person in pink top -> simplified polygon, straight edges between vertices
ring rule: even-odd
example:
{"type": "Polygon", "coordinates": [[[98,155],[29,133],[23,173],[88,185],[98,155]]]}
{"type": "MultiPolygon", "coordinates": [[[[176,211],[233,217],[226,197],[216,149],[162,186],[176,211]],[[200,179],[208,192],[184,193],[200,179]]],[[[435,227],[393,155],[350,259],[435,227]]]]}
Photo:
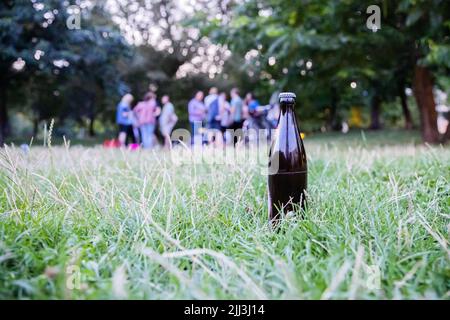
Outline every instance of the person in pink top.
{"type": "Polygon", "coordinates": [[[144,101],[139,102],[133,110],[135,114],[136,118],[137,125],[141,133],[141,136],[143,148],[149,148],[153,147],[154,135],[156,124],[156,118],[162,110],[158,106],[156,100],[156,95],[152,92],[145,94],[144,101]]]}

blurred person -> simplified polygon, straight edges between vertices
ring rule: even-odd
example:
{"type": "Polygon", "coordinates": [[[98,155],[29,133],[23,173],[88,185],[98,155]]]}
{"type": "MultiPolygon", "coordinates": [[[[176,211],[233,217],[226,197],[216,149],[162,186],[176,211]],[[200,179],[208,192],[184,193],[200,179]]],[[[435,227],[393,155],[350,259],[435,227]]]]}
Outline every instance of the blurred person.
{"type": "Polygon", "coordinates": [[[164,138],[164,144],[165,148],[170,149],[171,147],[171,138],[170,136],[174,126],[178,120],[178,118],[175,112],[173,104],[170,102],[170,98],[168,95],[164,95],[161,100],[162,104],[163,104],[162,111],[159,118],[159,123],[160,131],[164,138]]]}
{"type": "Polygon", "coordinates": [[[211,87],[209,91],[209,94],[205,97],[204,102],[206,110],[209,110],[210,106],[214,101],[218,99],[218,89],[215,87],[211,87]]]}
{"type": "Polygon", "coordinates": [[[239,90],[237,88],[233,88],[230,92],[231,99],[230,104],[231,109],[230,110],[233,120],[232,129],[236,130],[242,128],[243,118],[243,106],[244,104],[242,99],[239,94],[239,90]]]}
{"type": "Polygon", "coordinates": [[[257,100],[251,92],[247,93],[247,94],[245,99],[248,110],[249,115],[252,117],[256,117],[260,115],[259,109],[258,108],[260,105],[259,101],[257,100]]]}
{"type": "Polygon", "coordinates": [[[270,109],[269,109],[266,117],[269,122],[271,126],[271,128],[276,128],[278,123],[278,119],[280,114],[279,95],[280,91],[275,91],[272,95],[269,102],[270,105],[270,109]]]}
{"type": "Polygon", "coordinates": [[[234,123],[233,118],[234,120],[233,115],[231,112],[231,108],[230,104],[227,100],[227,96],[225,92],[222,92],[219,96],[219,107],[220,127],[221,135],[220,140],[226,142],[230,139],[227,138],[227,134],[226,130],[232,128],[234,123]]]}
{"type": "Polygon", "coordinates": [[[137,118],[135,111],[135,110],[136,105],[132,110],[131,116],[132,118],[132,126],[133,134],[135,139],[136,140],[132,143],[141,144],[142,141],[141,134],[138,123],[137,118]]]}
{"type": "Polygon", "coordinates": [[[248,93],[246,96],[246,104],[248,107],[249,118],[245,122],[244,126],[246,130],[252,129],[253,130],[257,130],[258,133],[256,139],[259,139],[262,133],[269,141],[270,135],[271,123],[267,119],[267,114],[271,106],[261,106],[258,100],[254,97],[252,93],[248,93]],[[260,131],[260,130],[264,130],[264,133],[260,131]]]}
{"type": "Polygon", "coordinates": [[[251,93],[247,93],[244,98],[243,101],[243,120],[246,120],[250,118],[249,108],[249,104],[251,101],[252,94],[251,93]]]}
{"type": "Polygon", "coordinates": [[[156,117],[160,114],[161,110],[158,106],[156,100],[156,96],[153,92],[149,92],[144,96],[144,100],[137,104],[134,110],[137,120],[137,124],[140,130],[143,148],[147,149],[153,147],[154,136],[156,124],[156,117]]]}
{"type": "Polygon", "coordinates": [[[278,123],[278,121],[280,114],[280,108],[279,104],[275,104],[270,106],[270,109],[267,114],[267,121],[270,123],[271,127],[272,128],[276,128],[278,123]]]}
{"type": "Polygon", "coordinates": [[[218,115],[218,89],[215,87],[211,87],[208,95],[204,99],[205,108],[207,113],[206,120],[206,128],[207,126],[206,135],[206,143],[212,143],[211,139],[215,136],[215,130],[220,130],[220,121],[217,119],[218,115]],[[213,119],[210,118],[212,115],[213,119]]]}
{"type": "MultiPolygon", "coordinates": [[[[213,93],[204,99],[206,100],[209,96],[210,100],[209,106],[207,106],[207,115],[206,119],[208,132],[207,133],[208,139],[207,138],[208,143],[213,144],[218,144],[221,136],[220,129],[221,131],[220,110],[219,99],[218,95],[213,93]]],[[[216,88],[211,88],[214,89],[216,88]]]]}
{"type": "Polygon", "coordinates": [[[204,93],[202,91],[198,91],[193,98],[189,101],[188,106],[189,121],[191,126],[192,137],[191,140],[191,144],[198,143],[202,143],[202,136],[200,130],[202,123],[205,118],[206,114],[206,110],[205,106],[203,102],[204,93]]]}
{"type": "Polygon", "coordinates": [[[131,139],[134,144],[136,142],[133,131],[133,113],[131,109],[131,104],[134,98],[131,94],[125,94],[117,106],[116,117],[116,123],[118,124],[119,128],[118,141],[119,139],[120,146],[124,146],[128,144],[128,139],[131,139]]]}

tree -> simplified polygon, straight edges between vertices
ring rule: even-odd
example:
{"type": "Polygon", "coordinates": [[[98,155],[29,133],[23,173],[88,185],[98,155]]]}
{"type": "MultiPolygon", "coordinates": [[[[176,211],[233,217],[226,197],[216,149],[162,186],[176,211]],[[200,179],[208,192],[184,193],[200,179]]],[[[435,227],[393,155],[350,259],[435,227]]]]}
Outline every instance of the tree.
{"type": "MultiPolygon", "coordinates": [[[[126,55],[127,46],[124,42],[118,31],[101,11],[83,10],[82,28],[78,30],[71,30],[65,25],[70,14],[68,1],[48,0],[36,2],[21,0],[17,1],[7,0],[0,4],[0,76],[0,145],[3,145],[4,139],[8,131],[8,98],[26,89],[36,92],[29,92],[28,97],[35,100],[30,102],[38,118],[57,115],[59,110],[67,113],[67,109],[58,109],[58,103],[50,99],[51,94],[55,98],[58,91],[62,91],[69,82],[80,81],[85,87],[104,92],[117,84],[118,77],[116,64],[118,59],[126,55]]],[[[89,115],[92,123],[97,113],[93,106],[100,104],[88,101],[85,105],[85,114],[89,115]]],[[[96,94],[87,94],[88,100],[93,100],[96,94]]],[[[83,110],[83,106],[76,105],[77,112],[83,110]]],[[[28,104],[23,103],[22,108],[28,104]]],[[[58,98],[59,102],[65,102],[58,98]]]]}
{"type": "Polygon", "coordinates": [[[405,37],[410,44],[407,51],[411,59],[411,68],[413,72],[412,80],[415,99],[419,108],[421,123],[421,129],[423,140],[429,143],[437,143],[442,140],[437,129],[435,102],[433,94],[434,80],[432,70],[436,68],[449,68],[443,63],[436,65],[437,61],[432,59],[433,49],[438,51],[438,47],[442,50],[446,48],[445,58],[450,60],[450,52],[448,49],[450,45],[449,37],[450,33],[450,4],[446,1],[433,0],[431,1],[418,1],[412,2],[403,0],[395,3],[394,11],[389,12],[391,15],[395,14],[401,16],[402,20],[398,22],[398,27],[403,33],[405,37]]]}
{"type": "Polygon", "coordinates": [[[347,96],[348,89],[348,81],[359,81],[366,84],[371,97],[372,128],[378,128],[380,124],[380,106],[382,102],[391,100],[399,95],[407,127],[411,127],[411,118],[404,94],[405,85],[413,83],[414,92],[421,116],[421,129],[424,142],[435,143],[439,141],[432,91],[433,85],[433,70],[447,68],[445,60],[449,60],[449,44],[450,10],[448,2],[438,0],[428,1],[367,1],[355,3],[344,1],[301,1],[289,2],[278,0],[267,0],[255,2],[245,2],[233,5],[231,12],[225,20],[200,13],[194,23],[201,26],[203,31],[217,42],[226,44],[235,51],[243,55],[255,49],[260,73],[268,74],[267,80],[276,82],[280,88],[286,87],[307,90],[316,95],[330,90],[331,119],[337,114],[336,101],[343,101],[339,97],[347,96]],[[374,32],[366,28],[366,9],[374,3],[382,8],[381,29],[374,32]],[[308,60],[312,68],[304,68],[308,60]]]}
{"type": "Polygon", "coordinates": [[[208,11],[212,14],[217,9],[213,3],[198,1],[191,7],[180,5],[178,1],[170,0],[154,0],[150,1],[140,0],[129,0],[127,1],[117,1],[111,6],[104,9],[114,12],[114,19],[119,25],[126,38],[138,48],[145,48],[139,51],[141,56],[160,58],[164,61],[156,60],[158,65],[169,79],[173,79],[179,71],[181,66],[188,64],[192,65],[192,69],[199,70],[212,76],[219,74],[223,69],[217,66],[223,61],[226,55],[226,50],[212,44],[206,37],[202,37],[198,29],[185,23],[193,13],[194,9],[208,11]]]}
{"type": "MultiPolygon", "coordinates": [[[[347,43],[348,38],[342,36],[338,33],[323,35],[316,32],[320,28],[337,28],[323,16],[329,16],[326,6],[306,5],[302,2],[263,1],[261,2],[245,2],[234,6],[232,10],[225,15],[217,17],[208,13],[201,13],[191,22],[202,27],[203,32],[215,41],[225,44],[231,49],[233,53],[246,58],[242,68],[247,70],[250,76],[255,77],[263,86],[266,82],[273,91],[287,89],[297,91],[302,101],[313,100],[319,96],[328,95],[328,103],[323,103],[321,107],[325,109],[331,107],[329,123],[335,123],[337,115],[337,106],[340,94],[344,86],[343,81],[350,73],[336,73],[341,56],[348,53],[338,49],[347,43]],[[324,17],[322,21],[313,17],[324,17]]],[[[338,24],[340,21],[332,21],[338,24]]]]}

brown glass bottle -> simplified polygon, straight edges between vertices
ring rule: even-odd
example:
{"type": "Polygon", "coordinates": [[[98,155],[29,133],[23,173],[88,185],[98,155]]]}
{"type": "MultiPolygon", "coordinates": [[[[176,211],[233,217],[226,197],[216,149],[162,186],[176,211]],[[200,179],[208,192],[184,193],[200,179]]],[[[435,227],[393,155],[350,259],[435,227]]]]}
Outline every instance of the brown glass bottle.
{"type": "Polygon", "coordinates": [[[280,110],[277,132],[274,138],[269,154],[268,194],[269,204],[269,219],[272,225],[276,224],[283,214],[287,214],[305,206],[305,193],[307,186],[307,161],[304,146],[300,134],[294,110],[296,94],[287,92],[279,94],[280,110]]]}

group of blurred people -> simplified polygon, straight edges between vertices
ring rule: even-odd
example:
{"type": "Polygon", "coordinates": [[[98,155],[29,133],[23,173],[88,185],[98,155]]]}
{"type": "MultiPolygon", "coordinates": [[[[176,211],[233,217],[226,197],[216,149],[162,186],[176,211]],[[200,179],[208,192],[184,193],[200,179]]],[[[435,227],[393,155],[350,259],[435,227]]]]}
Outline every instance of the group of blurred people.
{"type": "MultiPolygon", "coordinates": [[[[279,106],[276,98],[278,93],[273,94],[269,105],[262,106],[252,93],[247,93],[243,99],[237,87],[230,90],[229,97],[226,92],[220,92],[216,87],[212,87],[205,98],[203,91],[197,91],[188,104],[188,113],[191,130],[191,143],[220,145],[236,142],[237,135],[230,134],[230,130],[251,129],[271,129],[276,127],[279,111],[279,106]]],[[[154,147],[158,143],[155,135],[157,127],[164,140],[164,147],[171,148],[171,133],[178,120],[174,107],[168,95],[164,95],[161,99],[162,108],[158,105],[156,93],[150,92],[145,95],[143,100],[137,103],[133,109],[132,105],[134,97],[130,94],[126,94],[118,105],[116,118],[119,129],[118,139],[120,146],[127,145],[130,140],[134,144],[138,144],[147,149],[154,147]]]]}
{"type": "Polygon", "coordinates": [[[221,144],[224,139],[224,134],[227,129],[237,129],[242,128],[243,121],[244,103],[237,88],[232,89],[230,93],[231,100],[227,101],[227,94],[224,92],[219,93],[217,88],[214,87],[209,90],[209,94],[205,97],[203,91],[198,91],[188,104],[189,121],[191,126],[192,142],[200,141],[203,142],[205,135],[205,130],[201,130],[205,127],[209,133],[206,140],[211,143],[221,144]]]}
{"type": "MultiPolygon", "coordinates": [[[[191,126],[192,142],[196,144],[203,143],[217,144],[220,145],[224,143],[236,143],[235,139],[243,135],[230,134],[229,129],[235,130],[244,129],[271,129],[276,127],[279,113],[279,106],[276,98],[271,100],[268,106],[262,106],[252,93],[246,93],[245,98],[241,98],[239,90],[235,87],[229,92],[230,101],[226,92],[219,92],[216,87],[212,87],[205,98],[203,91],[198,91],[188,104],[189,121],[191,126]],[[206,127],[206,135],[204,129],[206,127]]],[[[278,93],[274,93],[275,98],[278,93]]]]}
{"type": "Polygon", "coordinates": [[[164,146],[170,149],[171,142],[170,135],[178,119],[173,105],[170,101],[170,97],[166,94],[161,98],[162,108],[158,105],[156,93],[148,92],[144,97],[144,99],[136,104],[134,108],[132,108],[134,97],[130,94],[124,95],[117,107],[116,121],[119,127],[118,139],[120,146],[126,146],[130,140],[132,144],[140,144],[144,149],[149,149],[157,144],[156,133],[157,126],[164,139],[164,146]]]}

